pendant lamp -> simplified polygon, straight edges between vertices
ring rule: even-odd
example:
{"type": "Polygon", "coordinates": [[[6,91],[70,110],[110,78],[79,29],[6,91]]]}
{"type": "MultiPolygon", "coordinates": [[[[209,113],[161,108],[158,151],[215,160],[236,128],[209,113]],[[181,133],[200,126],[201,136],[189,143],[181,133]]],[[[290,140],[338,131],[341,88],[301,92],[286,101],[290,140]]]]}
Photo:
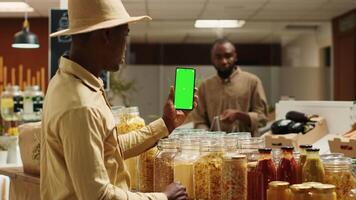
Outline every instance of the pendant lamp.
{"type": "Polygon", "coordinates": [[[27,11],[25,14],[25,19],[23,23],[23,27],[21,31],[17,32],[14,36],[14,41],[12,45],[13,48],[17,48],[30,49],[38,48],[40,47],[37,36],[34,33],[30,32],[28,19],[27,18],[27,11]]]}

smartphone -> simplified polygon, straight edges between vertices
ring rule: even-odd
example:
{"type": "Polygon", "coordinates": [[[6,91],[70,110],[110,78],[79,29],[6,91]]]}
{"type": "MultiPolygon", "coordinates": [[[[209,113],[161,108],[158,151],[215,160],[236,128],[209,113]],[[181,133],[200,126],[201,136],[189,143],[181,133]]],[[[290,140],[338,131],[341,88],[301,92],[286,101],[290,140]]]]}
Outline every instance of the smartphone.
{"type": "Polygon", "coordinates": [[[196,73],[195,69],[191,68],[176,68],[175,81],[175,87],[174,104],[175,108],[179,110],[193,110],[194,96],[195,81],[196,73]]]}

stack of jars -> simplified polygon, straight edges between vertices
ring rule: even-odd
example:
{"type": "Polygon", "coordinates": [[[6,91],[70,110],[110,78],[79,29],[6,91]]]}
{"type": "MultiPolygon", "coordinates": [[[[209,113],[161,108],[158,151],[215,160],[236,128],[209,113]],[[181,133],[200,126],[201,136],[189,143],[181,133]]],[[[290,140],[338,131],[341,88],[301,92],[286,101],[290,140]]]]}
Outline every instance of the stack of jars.
{"type": "Polygon", "coordinates": [[[295,184],[291,186],[288,182],[276,181],[272,181],[274,182],[269,183],[269,188],[267,192],[267,199],[270,200],[282,200],[280,199],[287,200],[337,200],[336,196],[335,187],[334,185],[318,183],[319,182],[308,182],[301,184],[295,184]]]}
{"type": "Polygon", "coordinates": [[[44,95],[38,85],[28,86],[24,92],[21,91],[19,86],[15,85],[10,85],[5,88],[1,95],[1,116],[3,120],[3,125],[5,128],[5,134],[12,135],[17,135],[18,133],[17,126],[20,121],[30,122],[33,121],[40,121],[41,119],[43,103],[44,95]]]}
{"type": "Polygon", "coordinates": [[[239,199],[243,200],[247,199],[247,161],[246,156],[238,153],[238,143],[241,138],[246,139],[251,134],[243,133],[236,133],[228,135],[222,132],[211,132],[199,130],[185,129],[176,132],[168,139],[162,139],[159,143],[160,148],[155,158],[154,165],[154,191],[160,192],[164,190],[167,185],[174,181],[178,181],[186,187],[187,193],[190,199],[239,199]]]}

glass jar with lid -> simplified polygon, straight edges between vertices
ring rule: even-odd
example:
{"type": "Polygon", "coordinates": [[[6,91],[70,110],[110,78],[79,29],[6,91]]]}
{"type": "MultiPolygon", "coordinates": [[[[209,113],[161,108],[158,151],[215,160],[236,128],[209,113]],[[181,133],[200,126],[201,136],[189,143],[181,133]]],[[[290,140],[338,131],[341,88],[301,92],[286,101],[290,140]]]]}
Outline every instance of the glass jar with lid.
{"type": "Polygon", "coordinates": [[[118,122],[117,129],[119,134],[124,134],[132,131],[137,130],[145,126],[145,122],[143,118],[140,117],[140,115],[138,107],[128,107],[122,109],[118,122]]]}
{"type": "Polygon", "coordinates": [[[236,154],[238,150],[238,141],[239,137],[238,136],[227,134],[229,135],[224,135],[223,138],[224,146],[224,150],[225,154],[236,154]]]}
{"type": "Polygon", "coordinates": [[[221,169],[223,153],[223,142],[222,138],[210,139],[212,138],[200,142],[200,155],[198,159],[194,164],[194,178],[195,182],[194,183],[195,193],[196,199],[221,199],[221,169]]]}
{"type": "Polygon", "coordinates": [[[306,149],[308,149],[312,148],[312,145],[300,145],[299,148],[300,153],[299,157],[298,168],[298,183],[302,183],[303,182],[302,179],[302,173],[304,165],[306,161],[307,155],[306,149]]]}
{"type": "Polygon", "coordinates": [[[158,152],[155,158],[154,163],[154,191],[157,192],[163,192],[168,185],[174,182],[174,159],[178,152],[176,140],[174,139],[161,139],[158,143],[157,148],[158,146],[158,152]]]}
{"type": "Polygon", "coordinates": [[[193,173],[194,173],[193,167],[195,163],[199,156],[199,144],[200,144],[199,140],[193,137],[189,137],[187,138],[183,138],[179,140],[179,151],[174,160],[174,181],[176,182],[180,182],[186,189],[187,194],[189,199],[195,199],[194,184],[194,177],[193,173]]]}
{"type": "Polygon", "coordinates": [[[295,184],[290,187],[291,191],[291,195],[290,200],[308,200],[310,195],[309,194],[310,190],[311,192],[312,187],[307,185],[301,184],[295,184]]]}
{"type": "Polygon", "coordinates": [[[302,174],[303,178],[302,179],[303,182],[323,182],[324,180],[325,173],[323,165],[319,155],[319,149],[315,148],[311,148],[313,149],[306,149],[307,153],[307,158],[305,163],[303,167],[302,174]]]}
{"type": "Polygon", "coordinates": [[[310,200],[337,200],[335,191],[335,187],[334,185],[326,184],[320,184],[322,185],[317,185],[313,186],[313,188],[310,193],[310,200]]]}
{"type": "Polygon", "coordinates": [[[111,109],[112,114],[113,114],[116,126],[118,127],[119,125],[120,118],[122,113],[124,109],[124,107],[122,106],[112,106],[111,109]]]}
{"type": "Polygon", "coordinates": [[[17,121],[21,120],[21,115],[23,111],[23,94],[20,90],[19,86],[17,85],[8,85],[5,90],[1,95],[1,112],[2,118],[6,121],[17,121]]]}
{"type": "Polygon", "coordinates": [[[25,91],[24,92],[24,104],[23,115],[23,120],[28,121],[37,121],[41,120],[42,111],[43,105],[44,95],[39,86],[37,85],[33,85],[31,86],[27,86],[25,91]]]}
{"type": "Polygon", "coordinates": [[[257,161],[259,157],[258,149],[263,148],[265,147],[265,143],[264,138],[260,137],[250,137],[252,138],[247,138],[239,139],[238,143],[239,153],[246,155],[247,157],[248,162],[250,162],[257,161]]]}
{"type": "Polygon", "coordinates": [[[221,195],[222,193],[221,199],[228,200],[247,200],[247,160],[245,155],[237,155],[230,154],[224,156],[222,164],[221,187],[222,188],[221,195]]]}
{"type": "Polygon", "coordinates": [[[279,164],[277,171],[277,180],[281,181],[285,181],[291,184],[295,184],[297,183],[297,179],[298,167],[293,155],[293,153],[294,147],[282,147],[281,150],[282,150],[281,157],[282,157],[279,164]]]}
{"type": "Polygon", "coordinates": [[[276,181],[277,175],[277,171],[273,161],[271,153],[272,149],[268,148],[262,148],[258,150],[260,154],[260,158],[259,158],[256,170],[257,170],[258,184],[258,191],[256,191],[259,200],[266,200],[267,196],[267,194],[268,184],[273,181],[276,181]]]}
{"type": "Polygon", "coordinates": [[[257,196],[256,189],[259,186],[257,180],[258,182],[258,174],[256,169],[257,167],[257,162],[248,162],[247,167],[247,171],[248,181],[247,179],[248,184],[247,189],[247,199],[250,200],[257,200],[257,196]]]}
{"type": "Polygon", "coordinates": [[[274,182],[270,182],[268,188],[269,186],[267,193],[267,200],[282,200],[280,199],[286,200],[290,200],[290,192],[289,185],[291,185],[287,182],[281,181],[272,181],[274,182]]]}
{"type": "MultiPolygon", "coordinates": [[[[138,107],[124,107],[116,106],[118,107],[113,107],[112,110],[114,117],[116,121],[118,134],[126,134],[132,131],[138,130],[139,129],[145,126],[145,122],[143,118],[140,117],[140,115],[138,107]]],[[[125,160],[125,163],[128,169],[131,179],[130,180],[130,189],[134,191],[138,190],[138,184],[139,180],[138,171],[138,157],[134,157],[125,160]]],[[[151,180],[152,186],[152,190],[150,191],[153,191],[153,162],[154,158],[152,158],[151,164],[151,168],[152,172],[149,174],[152,174],[151,180]]]]}
{"type": "Polygon", "coordinates": [[[352,189],[356,188],[356,183],[355,178],[352,174],[352,159],[344,157],[331,157],[328,159],[324,159],[323,161],[325,172],[324,183],[330,184],[334,185],[338,200],[349,200],[349,193],[350,193],[352,189]]]}

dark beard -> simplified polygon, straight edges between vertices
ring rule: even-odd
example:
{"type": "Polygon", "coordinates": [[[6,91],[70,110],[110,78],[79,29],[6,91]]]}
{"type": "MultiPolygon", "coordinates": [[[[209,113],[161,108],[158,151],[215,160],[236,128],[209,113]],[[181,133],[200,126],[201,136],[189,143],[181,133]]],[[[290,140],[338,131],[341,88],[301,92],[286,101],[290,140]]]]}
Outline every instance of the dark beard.
{"type": "Polygon", "coordinates": [[[218,76],[222,79],[226,79],[230,77],[230,76],[236,68],[236,66],[232,66],[230,67],[226,70],[222,71],[223,70],[217,70],[218,76]]]}

